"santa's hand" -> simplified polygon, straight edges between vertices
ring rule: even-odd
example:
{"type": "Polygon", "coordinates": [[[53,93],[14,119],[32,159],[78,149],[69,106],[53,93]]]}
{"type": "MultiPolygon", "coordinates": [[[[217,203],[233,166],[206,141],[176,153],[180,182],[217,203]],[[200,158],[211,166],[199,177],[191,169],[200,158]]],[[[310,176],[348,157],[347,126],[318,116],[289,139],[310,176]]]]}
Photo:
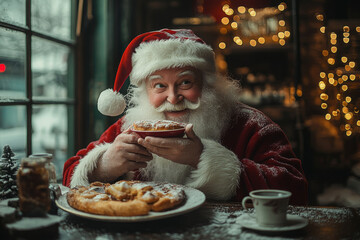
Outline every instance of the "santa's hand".
{"type": "Polygon", "coordinates": [[[127,130],[117,136],[114,141],[99,160],[95,169],[93,173],[89,176],[89,180],[101,181],[110,182],[116,180],[117,178],[130,171],[133,171],[137,169],[146,167],[148,161],[152,160],[152,154],[148,151],[142,146],[137,143],[139,136],[134,133],[128,130],[127,130]]]}
{"type": "Polygon", "coordinates": [[[177,163],[189,165],[196,168],[201,154],[203,149],[203,145],[200,139],[193,130],[193,124],[188,124],[185,129],[185,132],[188,138],[169,138],[147,137],[145,139],[139,138],[138,143],[145,147],[148,151],[162,157],[177,163]]]}

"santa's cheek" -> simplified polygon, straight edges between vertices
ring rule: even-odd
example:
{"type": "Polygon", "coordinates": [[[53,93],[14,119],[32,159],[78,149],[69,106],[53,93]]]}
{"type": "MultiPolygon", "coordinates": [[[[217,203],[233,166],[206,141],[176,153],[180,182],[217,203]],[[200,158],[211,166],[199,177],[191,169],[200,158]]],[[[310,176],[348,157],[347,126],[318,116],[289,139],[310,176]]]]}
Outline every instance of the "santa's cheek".
{"type": "Polygon", "coordinates": [[[166,97],[160,96],[153,96],[155,95],[151,96],[149,94],[149,100],[150,104],[156,108],[160,106],[166,101],[166,97]]]}
{"type": "Polygon", "coordinates": [[[190,96],[192,97],[186,97],[184,98],[192,103],[196,103],[197,102],[199,97],[195,96],[190,96]]]}
{"type": "Polygon", "coordinates": [[[194,88],[192,89],[187,91],[183,93],[183,97],[189,101],[193,103],[196,103],[201,96],[201,90],[198,88],[194,88]]]}

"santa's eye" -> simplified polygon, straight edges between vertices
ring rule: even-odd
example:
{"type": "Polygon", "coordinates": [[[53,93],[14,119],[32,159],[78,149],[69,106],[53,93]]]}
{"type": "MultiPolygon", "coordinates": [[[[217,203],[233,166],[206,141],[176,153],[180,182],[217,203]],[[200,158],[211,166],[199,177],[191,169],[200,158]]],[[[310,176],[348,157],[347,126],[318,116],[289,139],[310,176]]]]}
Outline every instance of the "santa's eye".
{"type": "Polygon", "coordinates": [[[181,83],[181,85],[186,85],[191,84],[191,81],[189,80],[183,80],[181,83]]]}
{"type": "Polygon", "coordinates": [[[181,81],[180,85],[178,86],[182,89],[186,89],[184,90],[189,89],[193,86],[193,81],[189,80],[186,79],[186,80],[181,81]]]}
{"type": "Polygon", "coordinates": [[[164,88],[166,86],[160,83],[156,83],[155,85],[154,83],[154,88],[159,88],[157,89],[161,88],[164,88]]]}

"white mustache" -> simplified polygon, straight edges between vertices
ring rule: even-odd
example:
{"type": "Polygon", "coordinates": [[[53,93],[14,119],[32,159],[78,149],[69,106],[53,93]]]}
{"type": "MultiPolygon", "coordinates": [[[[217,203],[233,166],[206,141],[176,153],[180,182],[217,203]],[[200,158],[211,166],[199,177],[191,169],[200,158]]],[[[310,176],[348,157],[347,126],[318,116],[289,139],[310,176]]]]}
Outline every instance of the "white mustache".
{"type": "Polygon", "coordinates": [[[185,99],[181,102],[176,104],[172,104],[166,101],[161,105],[159,107],[155,108],[155,111],[159,112],[170,111],[181,111],[187,109],[194,110],[200,107],[200,99],[195,103],[193,103],[185,99]]]}

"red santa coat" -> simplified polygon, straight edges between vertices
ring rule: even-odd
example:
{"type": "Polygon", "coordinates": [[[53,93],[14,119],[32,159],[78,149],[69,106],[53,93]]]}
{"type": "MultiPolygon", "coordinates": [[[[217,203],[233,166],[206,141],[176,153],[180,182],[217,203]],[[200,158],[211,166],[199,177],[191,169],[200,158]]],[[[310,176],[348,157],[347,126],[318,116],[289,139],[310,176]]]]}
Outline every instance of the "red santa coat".
{"type": "MultiPolygon", "coordinates": [[[[258,189],[280,189],[292,192],[290,204],[301,205],[307,204],[307,189],[308,185],[300,161],[295,155],[287,138],[280,127],[258,110],[243,105],[235,110],[228,128],[225,132],[220,143],[211,140],[203,139],[204,149],[197,169],[193,171],[187,181],[186,185],[200,189],[210,198],[222,200],[230,200],[241,201],[243,197],[248,195],[250,191],[258,189]],[[224,195],[224,198],[218,198],[217,195],[224,195]]],[[[77,154],[66,161],[63,173],[63,185],[72,186],[79,184],[86,184],[88,172],[96,166],[96,161],[106,150],[109,144],[113,142],[116,136],[120,134],[123,122],[121,118],[106,130],[98,141],[90,143],[86,149],[80,150],[77,154]]],[[[134,179],[146,180],[139,173],[134,175],[134,179]]]]}

